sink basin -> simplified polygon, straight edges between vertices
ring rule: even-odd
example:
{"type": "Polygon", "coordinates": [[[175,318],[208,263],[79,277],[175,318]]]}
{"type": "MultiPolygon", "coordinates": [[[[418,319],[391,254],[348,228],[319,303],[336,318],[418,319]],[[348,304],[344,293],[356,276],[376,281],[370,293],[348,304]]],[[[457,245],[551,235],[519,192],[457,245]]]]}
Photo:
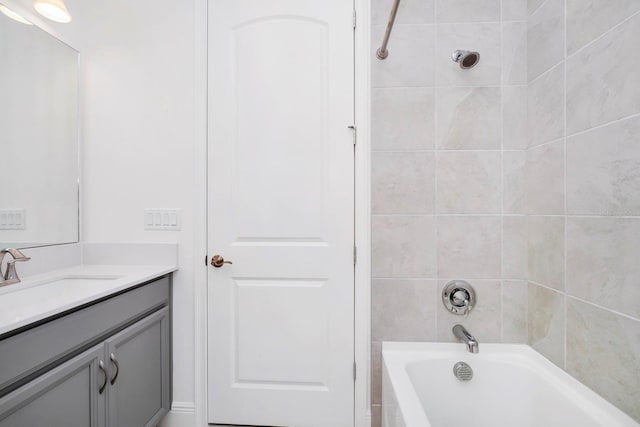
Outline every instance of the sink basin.
{"type": "Polygon", "coordinates": [[[46,288],[46,293],[54,294],[58,292],[68,292],[83,288],[90,289],[107,285],[111,281],[119,279],[123,276],[111,275],[96,275],[74,274],[57,276],[33,282],[26,281],[16,284],[0,288],[0,295],[18,292],[36,291],[36,288],[41,289],[36,292],[43,292],[46,288]]]}
{"type": "Polygon", "coordinates": [[[52,286],[61,289],[72,287],[88,287],[101,286],[105,284],[105,282],[118,279],[122,276],[106,275],[67,275],[60,277],[56,277],[34,284],[34,286],[52,286]]]}
{"type": "Polygon", "coordinates": [[[28,305],[31,312],[46,313],[53,307],[63,303],[72,304],[76,301],[81,301],[101,293],[110,291],[121,282],[117,281],[125,276],[109,275],[75,274],[62,274],[32,281],[26,280],[20,283],[0,288],[0,300],[3,306],[3,318],[13,321],[20,321],[25,305],[28,305]]]}
{"type": "Polygon", "coordinates": [[[58,282],[70,282],[83,281],[88,282],[97,281],[101,282],[107,280],[115,280],[121,278],[121,276],[105,275],[65,275],[65,276],[53,278],[42,282],[39,282],[38,285],[51,284],[58,282]]]}

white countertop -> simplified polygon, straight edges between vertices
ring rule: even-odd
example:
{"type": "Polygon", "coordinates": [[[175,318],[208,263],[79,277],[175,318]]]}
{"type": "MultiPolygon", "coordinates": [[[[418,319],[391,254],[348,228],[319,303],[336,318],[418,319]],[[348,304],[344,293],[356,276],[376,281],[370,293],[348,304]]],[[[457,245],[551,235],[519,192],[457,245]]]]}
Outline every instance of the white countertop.
{"type": "Polygon", "coordinates": [[[19,283],[0,288],[0,335],[19,328],[74,308],[111,295],[172,272],[177,270],[176,265],[82,265],[53,271],[43,274],[31,276],[19,283]]]}

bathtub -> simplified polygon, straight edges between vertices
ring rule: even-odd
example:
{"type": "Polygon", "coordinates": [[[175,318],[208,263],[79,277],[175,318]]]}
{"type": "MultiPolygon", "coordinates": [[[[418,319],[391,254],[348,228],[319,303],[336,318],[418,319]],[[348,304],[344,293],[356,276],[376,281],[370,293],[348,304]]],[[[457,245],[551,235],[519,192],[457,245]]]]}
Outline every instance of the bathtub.
{"type": "Polygon", "coordinates": [[[480,353],[469,354],[463,344],[435,343],[395,343],[384,342],[383,347],[383,390],[382,427],[611,427],[636,427],[640,425],[632,419],[529,347],[524,345],[494,344],[480,344],[480,353]],[[467,363],[473,370],[473,379],[464,383],[454,376],[453,365],[460,361],[467,363]]]}

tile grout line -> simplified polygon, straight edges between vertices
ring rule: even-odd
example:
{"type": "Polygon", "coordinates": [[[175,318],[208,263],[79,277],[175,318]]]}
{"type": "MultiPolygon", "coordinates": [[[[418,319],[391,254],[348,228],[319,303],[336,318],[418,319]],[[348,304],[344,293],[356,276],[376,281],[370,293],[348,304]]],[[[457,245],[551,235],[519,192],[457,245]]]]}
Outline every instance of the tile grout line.
{"type": "MultiPolygon", "coordinates": [[[[530,312],[529,301],[529,284],[531,276],[529,269],[529,261],[528,257],[530,232],[529,227],[530,217],[535,216],[530,213],[530,196],[527,183],[526,190],[527,233],[527,315],[528,317],[530,312]]],[[[529,168],[529,159],[531,154],[531,150],[536,146],[529,146],[530,135],[529,122],[529,102],[527,101],[527,147],[526,151],[527,155],[526,169],[526,173],[528,176],[529,168]]],[[[544,5],[544,2],[539,5],[538,9],[536,9],[527,14],[527,60],[530,51],[528,43],[529,27],[529,23],[533,14],[541,7],[544,5]]],[[[530,89],[536,79],[530,79],[530,70],[527,62],[527,99],[529,101],[530,89]]],[[[527,316],[527,335],[526,344],[533,346],[533,342],[530,342],[529,328],[530,329],[529,319],[527,316]]]]}
{"type": "Polygon", "coordinates": [[[527,150],[531,150],[540,148],[548,146],[554,144],[561,143],[564,141],[565,137],[563,135],[562,137],[551,140],[543,143],[532,145],[527,148],[527,150]]]}
{"type": "Polygon", "coordinates": [[[549,0],[543,0],[536,8],[530,11],[527,10],[528,17],[530,17],[540,11],[541,9],[549,0]]]}
{"type": "MultiPolygon", "coordinates": [[[[373,153],[385,153],[394,154],[392,153],[403,154],[426,153],[435,154],[437,150],[433,149],[412,149],[400,150],[380,149],[372,150],[373,153]]],[[[494,148],[490,149],[446,149],[438,150],[444,153],[498,153],[502,151],[498,148],[494,148]]],[[[521,150],[512,149],[510,150],[504,150],[513,152],[516,151],[523,151],[521,150]]]]}
{"type": "MultiPolygon", "coordinates": [[[[563,60],[551,66],[530,80],[528,80],[528,85],[535,83],[544,77],[549,74],[558,67],[564,63],[564,58],[563,60]]],[[[526,78],[529,79],[529,76],[526,78]]]]}
{"type": "Polygon", "coordinates": [[[505,292],[504,273],[504,225],[505,227],[504,214],[505,187],[504,184],[504,128],[505,124],[504,115],[504,85],[505,81],[504,56],[504,29],[503,16],[504,0],[500,0],[500,58],[501,76],[500,99],[500,137],[501,141],[500,158],[500,177],[501,181],[500,198],[501,213],[500,218],[500,230],[501,236],[500,240],[501,250],[501,266],[500,277],[501,275],[500,288],[501,292],[500,299],[500,306],[501,310],[500,319],[500,332],[501,342],[504,342],[504,326],[505,321],[504,310],[504,296],[505,292]]]}
{"type": "Polygon", "coordinates": [[[566,3],[565,1],[565,23],[564,36],[565,40],[564,53],[564,59],[560,63],[552,65],[552,66],[542,71],[532,79],[529,83],[531,83],[537,80],[555,68],[555,67],[564,62],[568,62],[571,58],[575,57],[590,46],[596,43],[600,40],[604,38],[610,33],[622,26],[628,21],[640,14],[640,10],[636,11],[631,15],[615,25],[576,51],[569,54],[567,52],[567,46],[566,41],[567,39],[566,32],[567,34],[566,3]]]}
{"type": "Polygon", "coordinates": [[[634,113],[629,115],[619,118],[611,120],[607,122],[596,125],[586,129],[569,134],[567,134],[567,138],[571,138],[602,128],[609,126],[628,120],[640,117],[640,113],[634,113]]]}
{"type": "MultiPolygon", "coordinates": [[[[633,321],[640,322],[640,318],[635,317],[593,302],[574,295],[566,294],[566,298],[575,300],[594,307],[599,309],[625,318],[633,321]]],[[[540,287],[553,292],[561,296],[565,295],[564,292],[549,286],[540,283],[532,280],[528,280],[530,284],[540,287]]]]}
{"type": "MultiPolygon", "coordinates": [[[[504,214],[505,217],[526,217],[530,216],[541,217],[567,217],[570,219],[621,219],[636,220],[640,219],[640,211],[638,215],[627,215],[605,214],[600,215],[590,214],[533,214],[529,215],[525,214],[507,213],[504,214]]],[[[377,212],[372,214],[372,216],[379,217],[493,217],[497,218],[501,216],[499,212],[493,213],[472,214],[458,213],[443,213],[439,214],[433,213],[389,213],[377,212]]]]}
{"type": "Polygon", "coordinates": [[[437,86],[433,85],[415,84],[417,85],[407,86],[398,85],[390,86],[372,86],[372,89],[381,90],[408,89],[421,89],[419,88],[430,89],[442,88],[453,89],[460,89],[467,88],[465,89],[482,88],[499,88],[503,86],[508,87],[523,87],[528,85],[526,84],[507,84],[503,85],[499,84],[466,85],[447,85],[437,86]]]}
{"type": "MultiPolygon", "coordinates": [[[[434,139],[433,143],[434,151],[434,201],[435,237],[434,241],[435,261],[435,299],[434,322],[434,334],[436,343],[440,341],[438,316],[440,288],[439,275],[440,256],[439,251],[439,247],[440,223],[438,215],[438,199],[439,153],[439,127],[438,120],[439,116],[438,111],[439,100],[438,79],[437,66],[433,73],[434,95],[434,139]]],[[[439,35],[438,28],[438,12],[437,1],[433,1],[434,27],[433,51],[437,56],[439,35]]]]}
{"type": "MultiPolygon", "coordinates": [[[[405,27],[426,26],[449,25],[466,25],[489,24],[499,24],[503,21],[497,20],[490,20],[468,21],[445,21],[439,22],[435,16],[433,22],[424,22],[406,23],[408,22],[401,23],[396,21],[393,27],[405,27]]],[[[376,27],[384,29],[388,23],[384,22],[385,23],[376,23],[371,25],[373,29],[376,27]]],[[[510,19],[503,22],[512,23],[519,23],[526,22],[526,20],[518,19],[510,19]]],[[[434,10],[437,8],[434,4],[434,10]]]]}
{"type": "Polygon", "coordinates": [[[591,306],[623,318],[640,323],[640,318],[638,318],[601,305],[584,299],[579,297],[567,294],[567,299],[572,299],[591,306]]]}
{"type": "Polygon", "coordinates": [[[526,312],[525,319],[525,336],[524,343],[531,346],[529,330],[530,303],[529,298],[529,280],[530,276],[529,267],[529,203],[528,178],[529,142],[529,89],[531,84],[529,80],[529,72],[528,61],[530,48],[528,39],[529,31],[529,23],[531,15],[528,10],[527,4],[525,4],[526,14],[526,33],[525,42],[527,66],[526,67],[526,91],[525,126],[526,134],[525,141],[526,145],[525,150],[525,162],[524,171],[525,175],[524,192],[524,206],[525,218],[524,223],[526,240],[525,241],[526,258],[525,279],[524,283],[525,289],[526,312]]]}
{"type": "MultiPolygon", "coordinates": [[[[639,9],[626,18],[614,25],[608,29],[603,33],[597,37],[570,54],[568,55],[566,43],[565,46],[565,57],[567,60],[575,56],[585,50],[592,45],[596,43],[600,40],[604,38],[610,33],[614,31],[638,15],[640,15],[640,9],[639,9]]],[[[565,4],[565,40],[566,38],[566,2],[565,4]]]]}
{"type": "Polygon", "coordinates": [[[567,370],[567,326],[568,322],[567,315],[567,303],[568,285],[567,280],[568,236],[567,197],[567,108],[567,74],[568,70],[567,63],[567,0],[564,0],[564,42],[563,46],[564,56],[563,83],[564,87],[563,102],[563,113],[564,127],[563,132],[564,136],[563,149],[563,160],[564,168],[563,172],[564,186],[563,190],[564,202],[564,270],[563,274],[564,294],[563,302],[564,316],[564,327],[563,352],[564,360],[563,368],[567,370]]]}

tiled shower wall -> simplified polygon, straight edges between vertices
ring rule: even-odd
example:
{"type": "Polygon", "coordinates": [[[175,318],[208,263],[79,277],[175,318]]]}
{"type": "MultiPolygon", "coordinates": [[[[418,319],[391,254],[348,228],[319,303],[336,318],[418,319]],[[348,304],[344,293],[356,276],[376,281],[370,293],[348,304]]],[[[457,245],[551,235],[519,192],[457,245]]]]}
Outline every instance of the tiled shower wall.
{"type": "Polygon", "coordinates": [[[531,346],[640,422],[640,175],[640,56],[628,53],[637,51],[640,40],[640,0],[530,0],[528,14],[528,151],[527,182],[529,298],[528,338],[531,346]]]}
{"type": "MultiPolygon", "coordinates": [[[[451,327],[456,323],[464,323],[480,342],[527,342],[527,255],[525,185],[527,138],[526,107],[527,73],[526,30],[527,0],[402,0],[389,46],[389,57],[384,61],[377,60],[372,52],[372,136],[372,397],[373,427],[380,424],[380,350],[382,341],[453,341],[451,327]],[[478,292],[478,305],[467,319],[447,313],[441,301],[441,289],[450,279],[467,279],[478,292]],[[478,50],[481,55],[480,65],[470,70],[461,70],[450,58],[455,49],[478,50]]],[[[392,0],[373,0],[372,45],[375,51],[382,39],[392,0]]]]}

